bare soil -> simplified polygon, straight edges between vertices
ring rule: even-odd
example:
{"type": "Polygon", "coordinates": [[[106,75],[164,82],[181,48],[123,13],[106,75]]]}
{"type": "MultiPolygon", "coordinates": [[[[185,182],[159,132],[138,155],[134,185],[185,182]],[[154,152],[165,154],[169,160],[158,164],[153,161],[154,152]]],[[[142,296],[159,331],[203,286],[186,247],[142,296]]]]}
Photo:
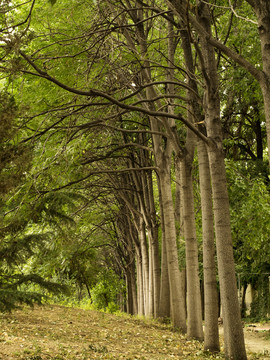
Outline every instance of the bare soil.
{"type": "Polygon", "coordinates": [[[247,351],[250,351],[256,353],[260,353],[265,355],[265,359],[270,359],[270,323],[265,323],[267,324],[250,324],[246,326],[244,330],[245,336],[245,342],[247,351]]]}
{"type": "MultiPolygon", "coordinates": [[[[0,314],[0,360],[89,360],[96,359],[133,360],[138,359],[142,360],[197,359],[224,359],[223,353],[212,355],[203,351],[203,344],[197,341],[189,340],[178,332],[174,331],[170,326],[153,321],[135,318],[124,315],[120,316],[87,310],[57,306],[43,306],[45,307],[26,308],[17,310],[10,314],[0,314]]],[[[250,328],[246,327],[245,330],[249,359],[270,359],[270,342],[269,330],[261,331],[255,331],[255,327],[250,328]]]]}

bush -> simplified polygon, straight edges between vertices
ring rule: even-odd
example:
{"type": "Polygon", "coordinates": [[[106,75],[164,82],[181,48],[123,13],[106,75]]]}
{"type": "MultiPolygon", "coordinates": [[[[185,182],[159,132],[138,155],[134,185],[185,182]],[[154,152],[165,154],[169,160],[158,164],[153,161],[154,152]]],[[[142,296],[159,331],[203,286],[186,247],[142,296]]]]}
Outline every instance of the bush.
{"type": "Polygon", "coordinates": [[[119,279],[119,277],[111,270],[106,270],[98,276],[98,281],[95,286],[91,290],[92,302],[95,308],[100,309],[106,310],[109,312],[114,312],[120,309],[117,303],[117,294],[124,292],[124,285],[123,280],[119,279]]]}

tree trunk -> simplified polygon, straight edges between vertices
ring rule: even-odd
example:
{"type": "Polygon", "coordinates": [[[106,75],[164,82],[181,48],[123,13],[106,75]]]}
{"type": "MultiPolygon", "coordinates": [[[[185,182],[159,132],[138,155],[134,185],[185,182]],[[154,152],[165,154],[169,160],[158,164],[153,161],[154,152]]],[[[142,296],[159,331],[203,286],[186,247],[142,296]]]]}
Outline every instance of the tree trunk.
{"type": "MultiPolygon", "coordinates": [[[[184,233],[186,253],[187,294],[187,314],[188,336],[194,338],[201,340],[203,339],[202,316],[202,312],[200,288],[198,252],[194,206],[193,189],[192,168],[196,143],[196,138],[189,128],[187,132],[185,147],[180,164],[181,188],[182,188],[181,197],[183,205],[183,213],[184,233]]],[[[182,24],[180,33],[187,72],[186,80],[189,87],[187,94],[189,101],[188,105],[187,118],[190,123],[194,122],[192,114],[198,112],[194,104],[194,97],[197,91],[196,84],[193,77],[194,73],[193,56],[190,41],[190,36],[188,32],[182,24]]],[[[197,104],[197,97],[195,101],[197,104]]]]}
{"type": "Polygon", "coordinates": [[[269,160],[270,163],[270,2],[267,0],[251,0],[253,1],[248,1],[254,9],[257,18],[258,24],[258,28],[261,46],[262,61],[263,67],[263,76],[261,77],[260,84],[264,100],[264,106],[266,123],[267,137],[269,160]]]}
{"type": "Polygon", "coordinates": [[[154,291],[153,272],[153,254],[151,237],[148,232],[149,248],[148,254],[149,258],[149,274],[148,293],[148,305],[147,303],[148,309],[148,316],[152,317],[154,313],[154,291]]]}
{"type": "Polygon", "coordinates": [[[149,238],[149,246],[151,247],[152,263],[153,285],[153,310],[154,316],[156,319],[157,315],[159,306],[160,286],[160,267],[159,248],[158,229],[158,225],[156,215],[156,211],[154,199],[153,184],[152,177],[152,173],[147,173],[147,183],[146,185],[149,190],[148,192],[149,198],[149,208],[151,225],[148,231],[151,235],[149,238]]]}
{"type": "Polygon", "coordinates": [[[215,225],[218,266],[221,296],[221,301],[223,312],[225,353],[229,359],[237,359],[245,360],[246,356],[243,332],[239,307],[235,272],[230,222],[229,202],[226,184],[226,175],[223,155],[221,149],[209,147],[208,156],[209,154],[210,168],[212,181],[215,225]]]}
{"type": "Polygon", "coordinates": [[[216,276],[215,251],[214,234],[214,224],[212,200],[211,182],[208,157],[206,146],[202,140],[198,140],[198,154],[199,166],[200,186],[202,217],[203,253],[204,285],[204,314],[205,324],[204,349],[213,352],[217,352],[220,348],[219,343],[218,320],[218,313],[219,309],[218,304],[218,296],[216,276]]]}
{"type": "Polygon", "coordinates": [[[164,320],[165,319],[170,317],[170,288],[169,284],[168,265],[167,259],[166,242],[165,237],[163,234],[162,240],[162,244],[161,265],[161,274],[160,295],[160,299],[159,304],[158,317],[164,320]]]}
{"type": "Polygon", "coordinates": [[[127,301],[126,300],[127,306],[127,313],[133,315],[137,315],[138,311],[137,306],[137,301],[136,282],[135,265],[135,261],[132,261],[127,267],[125,270],[126,277],[126,281],[127,301]]]}
{"type": "Polygon", "coordinates": [[[160,170],[160,181],[162,200],[163,204],[164,224],[168,268],[171,302],[171,313],[173,325],[180,328],[184,332],[186,332],[186,326],[185,303],[183,291],[183,284],[181,284],[181,278],[178,260],[178,253],[176,241],[176,233],[174,217],[174,210],[171,189],[170,162],[167,158],[166,164],[164,160],[163,166],[160,170]]]}
{"type": "Polygon", "coordinates": [[[192,338],[203,340],[202,315],[201,304],[198,257],[198,250],[196,234],[195,216],[194,209],[193,191],[192,170],[192,166],[186,157],[181,160],[181,181],[182,189],[181,196],[183,203],[183,208],[184,212],[183,216],[184,220],[184,236],[185,240],[187,285],[187,335],[192,338]]]}
{"type": "Polygon", "coordinates": [[[140,243],[142,258],[142,274],[143,294],[144,310],[144,314],[145,316],[149,316],[149,262],[148,249],[144,223],[142,217],[138,220],[140,221],[139,232],[140,243]]]}
{"type": "Polygon", "coordinates": [[[159,191],[160,213],[160,217],[162,234],[161,255],[161,272],[160,291],[160,295],[158,313],[158,317],[164,320],[165,319],[170,317],[170,291],[169,282],[168,267],[167,256],[166,245],[164,225],[164,219],[163,202],[161,197],[160,184],[159,178],[157,178],[158,182],[159,191]]]}
{"type": "Polygon", "coordinates": [[[137,283],[137,299],[138,311],[138,315],[144,315],[144,307],[143,288],[143,278],[142,265],[142,261],[140,252],[140,248],[136,246],[136,263],[137,283]]]}
{"type": "MultiPolygon", "coordinates": [[[[218,78],[215,57],[215,52],[213,47],[209,45],[205,38],[201,38],[202,53],[204,57],[203,72],[205,77],[206,91],[204,100],[205,114],[205,119],[207,134],[211,141],[208,147],[209,164],[212,182],[214,213],[218,267],[222,305],[224,317],[224,338],[225,354],[229,359],[242,360],[247,360],[242,325],[241,320],[235,272],[230,220],[229,198],[227,189],[226,174],[223,151],[222,136],[222,131],[220,117],[220,107],[218,78]]],[[[200,3],[200,16],[199,20],[210,35],[211,32],[210,12],[208,6],[204,3],[200,3]]]]}

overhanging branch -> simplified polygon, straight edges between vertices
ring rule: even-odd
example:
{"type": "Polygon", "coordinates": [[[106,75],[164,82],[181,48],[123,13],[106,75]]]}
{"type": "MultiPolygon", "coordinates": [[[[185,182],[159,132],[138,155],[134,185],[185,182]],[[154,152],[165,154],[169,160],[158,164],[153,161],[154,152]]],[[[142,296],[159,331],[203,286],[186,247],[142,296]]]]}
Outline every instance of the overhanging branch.
{"type": "Polygon", "coordinates": [[[41,69],[34,63],[30,57],[20,50],[19,52],[23,57],[36,71],[36,73],[28,71],[24,71],[22,72],[41,77],[55,84],[61,88],[71,93],[84,96],[91,97],[99,97],[104,98],[108,100],[112,103],[123,109],[127,109],[128,110],[146,114],[153,117],[160,118],[172,118],[176,120],[180,121],[188,127],[192,131],[201,139],[206,143],[209,144],[209,139],[204,135],[192,124],[188,121],[180,114],[170,114],[166,112],[149,110],[145,108],[133,105],[127,104],[121,101],[116,99],[110,95],[106,93],[96,89],[91,89],[87,91],[82,90],[71,87],[61,82],[55,78],[51,76],[46,72],[41,69]]]}

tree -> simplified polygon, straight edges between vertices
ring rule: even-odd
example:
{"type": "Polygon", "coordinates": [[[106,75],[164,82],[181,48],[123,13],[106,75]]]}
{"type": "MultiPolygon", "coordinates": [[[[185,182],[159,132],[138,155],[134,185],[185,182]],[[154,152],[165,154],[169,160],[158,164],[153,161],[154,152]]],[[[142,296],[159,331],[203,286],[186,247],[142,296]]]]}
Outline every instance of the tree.
{"type": "MultiPolygon", "coordinates": [[[[258,79],[265,78],[264,74],[212,36],[212,27],[219,33],[218,20],[223,21],[226,16],[210,17],[210,5],[204,1],[188,2],[183,0],[146,4],[136,1],[92,3],[86,12],[85,2],[72,2],[68,8],[57,1],[53,8],[37,8],[41,13],[27,18],[24,34],[16,31],[1,39],[7,44],[2,50],[5,54],[5,69],[12,69],[13,83],[17,97],[22,85],[16,74],[23,74],[24,82],[22,101],[29,102],[34,86],[36,90],[36,103],[26,111],[27,134],[23,136],[23,144],[35,144],[31,179],[28,184],[32,194],[27,194],[26,188],[20,188],[17,203],[24,198],[27,204],[34,199],[33,204],[38,205],[36,223],[69,216],[69,196],[60,204],[67,188],[90,199],[83,206],[92,212],[90,204],[97,203],[111,220],[103,222],[103,216],[97,217],[97,226],[110,240],[103,253],[105,266],[112,268],[111,255],[116,260],[115,271],[119,277],[125,277],[128,290],[128,308],[130,312],[156,316],[172,314],[173,324],[186,332],[185,292],[179,267],[179,251],[177,242],[176,217],[184,219],[186,250],[187,282],[188,336],[202,338],[198,267],[198,257],[192,187],[192,168],[197,137],[201,182],[203,221],[206,295],[216,297],[211,198],[213,196],[218,265],[224,315],[226,356],[235,359],[246,359],[240,317],[237,307],[237,298],[224,159],[219,90],[218,64],[224,65],[228,79],[224,74],[224,88],[228,89],[229,66],[220,51],[231,57],[258,79]],[[181,205],[174,204],[172,190],[173,158],[176,165],[177,181],[182,184],[181,205]],[[157,211],[159,209],[162,232],[161,293],[159,302],[159,252],[157,211]],[[160,206],[155,205],[153,181],[158,187],[160,206]],[[209,185],[209,169],[211,174],[212,194],[209,185]],[[55,18],[56,11],[65,15],[55,18]],[[181,182],[177,172],[181,167],[181,182]],[[138,279],[135,285],[135,270],[138,279]]],[[[262,158],[262,126],[256,122],[254,127],[257,138],[257,155],[246,124],[250,116],[259,112],[253,103],[242,99],[239,90],[233,89],[239,100],[234,102],[234,109],[241,108],[241,128],[246,130],[243,148],[248,155],[262,158]]],[[[88,242],[73,253],[72,249],[66,263],[76,283],[89,286],[89,280],[82,279],[88,268],[80,258],[84,252],[92,256],[88,242]]],[[[205,347],[218,350],[216,300],[209,307],[207,302],[207,331],[205,347]],[[215,322],[208,322],[213,313],[215,322]]],[[[227,134],[234,134],[237,126],[232,114],[223,111],[227,134]]],[[[231,45],[236,37],[230,36],[231,22],[224,38],[231,45]]],[[[223,99],[222,110],[231,111],[230,102],[223,99]]],[[[93,232],[97,238],[100,232],[93,232]]]]}
{"type": "MultiPolygon", "coordinates": [[[[203,38],[202,43],[203,45],[202,52],[205,62],[202,66],[205,66],[204,71],[206,86],[205,111],[206,115],[205,120],[208,138],[212,139],[213,143],[208,145],[209,164],[212,182],[214,211],[217,253],[219,277],[221,292],[221,298],[224,314],[224,330],[225,352],[228,358],[242,359],[246,358],[244,339],[238,303],[237,290],[235,278],[234,259],[233,254],[231,233],[229,207],[229,201],[227,189],[225,168],[222,145],[222,138],[220,118],[220,102],[218,94],[218,82],[214,50],[203,38]]],[[[209,34],[211,33],[210,16],[208,7],[204,4],[200,4],[200,16],[199,20],[209,34]]]]}

